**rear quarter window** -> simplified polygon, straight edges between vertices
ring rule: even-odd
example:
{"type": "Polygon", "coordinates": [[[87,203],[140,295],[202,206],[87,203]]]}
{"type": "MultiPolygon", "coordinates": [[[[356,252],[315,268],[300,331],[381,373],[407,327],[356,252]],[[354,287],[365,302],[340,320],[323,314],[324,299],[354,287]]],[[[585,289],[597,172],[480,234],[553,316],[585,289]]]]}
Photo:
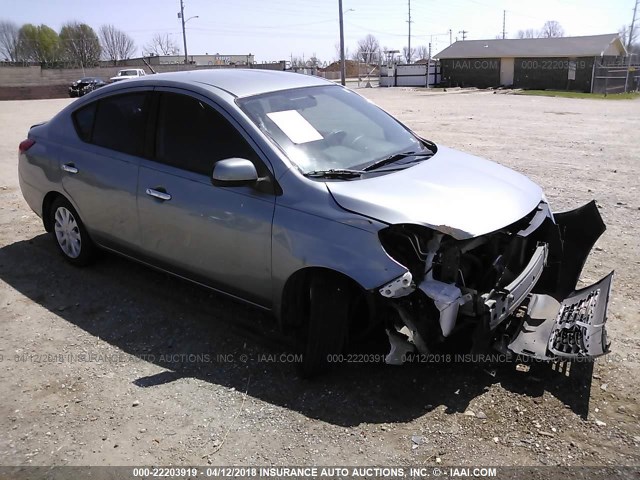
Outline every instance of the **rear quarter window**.
{"type": "Polygon", "coordinates": [[[86,142],[90,142],[96,110],[97,102],[94,102],[74,112],[73,117],[74,126],[79,137],[86,142]]]}

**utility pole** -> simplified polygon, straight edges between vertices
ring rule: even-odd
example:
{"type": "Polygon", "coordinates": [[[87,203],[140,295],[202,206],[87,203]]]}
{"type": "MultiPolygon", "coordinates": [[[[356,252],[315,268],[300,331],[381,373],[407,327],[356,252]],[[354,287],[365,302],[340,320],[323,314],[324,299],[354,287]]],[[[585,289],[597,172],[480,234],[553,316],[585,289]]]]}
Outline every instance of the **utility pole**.
{"type": "Polygon", "coordinates": [[[466,39],[466,34],[469,33],[468,31],[464,30],[457,32],[461,34],[462,34],[462,41],[465,41],[466,39]]]}
{"type": "Polygon", "coordinates": [[[503,10],[503,22],[502,35],[502,39],[505,39],[506,37],[506,10],[503,10]]]}
{"type": "Polygon", "coordinates": [[[638,4],[640,0],[636,0],[636,2],[634,8],[633,16],[632,21],[630,26],[629,35],[627,43],[627,51],[629,54],[631,47],[635,22],[638,5],[638,4]]]}
{"type": "Polygon", "coordinates": [[[346,83],[346,75],[345,56],[344,37],[343,14],[342,0],[338,0],[339,10],[339,19],[340,41],[340,59],[341,83],[344,87],[346,83]]]}
{"type": "Polygon", "coordinates": [[[430,76],[431,56],[432,42],[430,41],[428,45],[428,51],[427,72],[427,76],[426,87],[430,89],[430,76]]]}
{"type": "Polygon", "coordinates": [[[188,64],[187,42],[186,39],[185,21],[184,14],[184,7],[183,0],[180,0],[180,6],[181,10],[179,15],[181,19],[184,49],[184,64],[188,64]]]}
{"type": "Polygon", "coordinates": [[[449,29],[449,34],[450,46],[452,43],[452,29],[449,29]]]}
{"type": "Polygon", "coordinates": [[[411,58],[412,54],[411,49],[411,22],[412,24],[411,15],[411,0],[408,0],[408,46],[407,57],[406,59],[408,64],[411,63],[411,58]]]}

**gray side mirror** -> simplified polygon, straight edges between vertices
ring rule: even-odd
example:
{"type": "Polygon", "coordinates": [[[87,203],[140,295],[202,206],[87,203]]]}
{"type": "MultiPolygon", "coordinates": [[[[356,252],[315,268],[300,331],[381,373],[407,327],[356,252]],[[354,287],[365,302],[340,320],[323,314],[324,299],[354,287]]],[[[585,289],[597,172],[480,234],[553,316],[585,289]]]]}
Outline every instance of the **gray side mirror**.
{"type": "Polygon", "coordinates": [[[254,164],[250,160],[239,158],[229,158],[217,162],[214,166],[212,177],[213,184],[219,186],[236,186],[249,185],[257,182],[259,178],[254,164]]]}

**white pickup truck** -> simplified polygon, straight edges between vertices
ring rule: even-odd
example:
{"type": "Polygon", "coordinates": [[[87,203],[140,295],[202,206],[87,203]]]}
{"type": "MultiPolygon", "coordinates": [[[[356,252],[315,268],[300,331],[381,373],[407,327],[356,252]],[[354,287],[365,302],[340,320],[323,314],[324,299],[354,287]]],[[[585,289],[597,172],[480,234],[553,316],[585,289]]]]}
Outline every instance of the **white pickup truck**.
{"type": "Polygon", "coordinates": [[[146,75],[144,69],[124,69],[117,72],[116,76],[110,78],[109,80],[111,83],[115,82],[134,78],[138,78],[146,75]]]}

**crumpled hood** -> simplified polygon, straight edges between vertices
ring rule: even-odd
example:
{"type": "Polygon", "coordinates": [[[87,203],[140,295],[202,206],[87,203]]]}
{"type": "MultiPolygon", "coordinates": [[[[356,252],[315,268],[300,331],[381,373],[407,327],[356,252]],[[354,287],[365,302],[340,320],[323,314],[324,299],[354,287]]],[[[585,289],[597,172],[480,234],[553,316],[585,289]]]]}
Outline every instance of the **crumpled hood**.
{"type": "Polygon", "coordinates": [[[438,151],[434,156],[418,164],[396,172],[362,180],[327,182],[327,187],[338,204],[345,209],[390,224],[407,223],[424,225],[450,235],[457,239],[465,239],[490,233],[513,223],[532,211],[542,199],[542,189],[526,177],[514,171],[490,161],[445,147],[438,146],[438,151]]]}

